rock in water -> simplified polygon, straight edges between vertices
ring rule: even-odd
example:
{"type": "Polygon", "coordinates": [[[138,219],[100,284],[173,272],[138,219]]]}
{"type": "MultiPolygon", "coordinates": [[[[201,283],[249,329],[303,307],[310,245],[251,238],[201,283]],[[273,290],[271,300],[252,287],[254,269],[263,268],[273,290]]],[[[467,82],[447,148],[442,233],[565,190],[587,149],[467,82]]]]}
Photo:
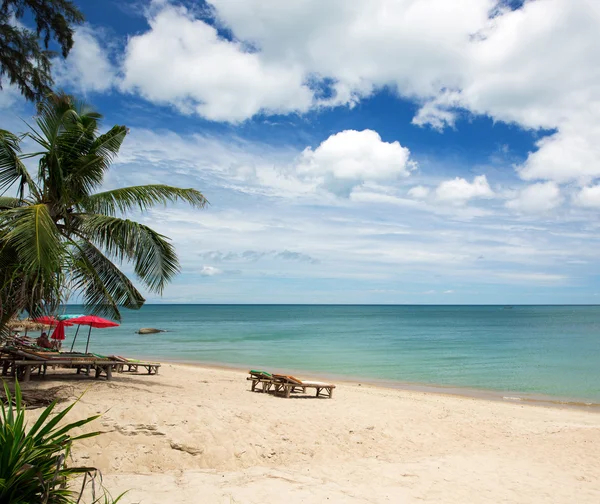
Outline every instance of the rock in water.
{"type": "Polygon", "coordinates": [[[138,334],[152,334],[164,332],[166,331],[154,328],[141,328],[140,330],[139,328],[138,334]]]}

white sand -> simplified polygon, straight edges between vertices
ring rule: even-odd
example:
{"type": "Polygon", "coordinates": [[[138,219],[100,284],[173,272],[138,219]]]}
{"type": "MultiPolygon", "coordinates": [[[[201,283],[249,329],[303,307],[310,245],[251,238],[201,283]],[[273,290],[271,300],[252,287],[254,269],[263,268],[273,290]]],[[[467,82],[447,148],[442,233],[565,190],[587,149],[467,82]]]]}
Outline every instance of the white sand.
{"type": "MultiPolygon", "coordinates": [[[[75,392],[89,389],[71,418],[103,412],[95,427],[107,431],[103,436],[82,441],[74,451],[75,462],[100,467],[107,487],[114,493],[131,488],[124,502],[157,503],[367,503],[595,503],[600,502],[600,416],[597,412],[532,406],[437,394],[344,384],[339,385],[332,399],[294,398],[287,399],[250,391],[245,372],[166,364],[158,376],[117,375],[112,382],[88,380],[76,383],[75,392]]],[[[41,387],[57,385],[52,381],[41,387]]]]}

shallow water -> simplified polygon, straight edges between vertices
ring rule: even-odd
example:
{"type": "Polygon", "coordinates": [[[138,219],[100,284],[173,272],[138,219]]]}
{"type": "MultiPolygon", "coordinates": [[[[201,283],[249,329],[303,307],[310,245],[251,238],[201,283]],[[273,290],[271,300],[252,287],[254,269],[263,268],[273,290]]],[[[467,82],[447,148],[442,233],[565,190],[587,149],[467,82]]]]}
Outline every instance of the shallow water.
{"type": "MultiPolygon", "coordinates": [[[[276,369],[286,369],[378,380],[396,381],[560,397],[600,402],[600,306],[517,306],[510,308],[499,306],[385,306],[275,305],[147,305],[139,311],[124,311],[122,326],[109,329],[93,329],[89,350],[98,353],[276,369]],[[156,327],[170,332],[151,335],[139,335],[134,332],[142,327],[156,327]]],[[[75,349],[84,350],[87,328],[81,328],[75,349]]],[[[70,347],[74,330],[68,327],[66,346],[70,347]]],[[[80,313],[83,307],[69,306],[65,312],[80,313]]]]}

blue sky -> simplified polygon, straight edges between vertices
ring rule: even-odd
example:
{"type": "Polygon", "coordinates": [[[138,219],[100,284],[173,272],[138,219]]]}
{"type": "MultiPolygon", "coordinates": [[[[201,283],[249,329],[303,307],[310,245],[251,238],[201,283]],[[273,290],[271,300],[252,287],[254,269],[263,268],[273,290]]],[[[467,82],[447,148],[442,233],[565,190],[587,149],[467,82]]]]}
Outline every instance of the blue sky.
{"type": "MultiPolygon", "coordinates": [[[[284,2],[277,0],[214,0],[209,2],[77,0],[88,21],[77,31],[75,47],[67,61],[55,64],[57,86],[84,98],[104,113],[106,127],[119,122],[132,128],[121,154],[107,178],[106,188],[149,183],[165,183],[201,189],[212,204],[201,212],[178,206],[136,216],[172,238],[181,256],[182,273],[160,298],[149,294],[149,302],[272,303],[597,303],[600,290],[598,271],[598,213],[600,209],[600,5],[590,0],[541,0],[518,2],[487,0],[347,0],[284,2]]],[[[0,127],[19,132],[34,110],[10,86],[0,92],[0,127]]]]}

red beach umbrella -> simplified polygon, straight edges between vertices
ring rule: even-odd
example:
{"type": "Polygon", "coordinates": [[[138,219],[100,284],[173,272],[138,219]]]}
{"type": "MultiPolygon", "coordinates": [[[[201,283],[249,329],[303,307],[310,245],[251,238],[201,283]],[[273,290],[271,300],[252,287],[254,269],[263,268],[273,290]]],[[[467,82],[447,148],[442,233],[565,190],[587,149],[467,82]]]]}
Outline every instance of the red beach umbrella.
{"type": "Polygon", "coordinates": [[[51,339],[58,340],[65,340],[65,326],[73,324],[69,324],[64,321],[59,321],[51,336],[51,339]]]}
{"type": "Polygon", "coordinates": [[[56,339],[65,340],[64,330],[64,326],[71,326],[72,324],[67,321],[61,321],[52,316],[42,316],[35,319],[34,318],[34,322],[44,325],[52,326],[56,326],[56,328],[52,334],[51,338],[56,339]],[[57,328],[62,325],[60,330],[57,328]]]}
{"type": "Polygon", "coordinates": [[[50,326],[54,326],[58,324],[59,322],[55,317],[51,316],[43,316],[33,319],[34,322],[41,324],[50,326]]]}
{"type": "MultiPolygon", "coordinates": [[[[109,320],[97,316],[89,315],[73,318],[68,320],[68,323],[73,324],[80,325],[88,325],[90,328],[88,334],[87,342],[86,347],[86,354],[88,351],[91,332],[92,327],[99,328],[103,328],[114,327],[119,326],[119,324],[109,320]]],[[[71,349],[72,352],[74,347],[79,327],[75,335],[71,349]]]]}

